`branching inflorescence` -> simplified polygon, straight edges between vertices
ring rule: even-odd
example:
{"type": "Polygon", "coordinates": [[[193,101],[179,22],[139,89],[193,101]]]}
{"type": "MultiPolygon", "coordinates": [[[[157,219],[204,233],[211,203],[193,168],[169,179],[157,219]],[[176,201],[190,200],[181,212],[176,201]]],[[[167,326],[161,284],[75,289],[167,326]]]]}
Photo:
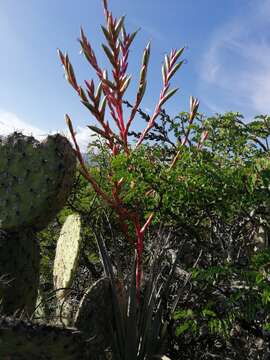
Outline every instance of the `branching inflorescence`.
{"type": "MultiPolygon", "coordinates": [[[[124,23],[124,17],[116,19],[109,10],[107,0],[103,0],[105,19],[106,25],[102,27],[106,42],[102,47],[112,67],[112,78],[109,80],[108,71],[101,68],[92,47],[82,29],[79,41],[84,55],[99,79],[99,83],[96,87],[94,81],[85,81],[86,91],[78,83],[72,65],[67,54],[63,54],[59,49],[59,56],[64,68],[67,80],[77,93],[82,103],[95,118],[100,127],[89,126],[90,129],[104,138],[112,157],[122,153],[129,157],[131,152],[140,146],[149,132],[153,127],[163,105],[177,92],[177,88],[171,90],[170,81],[184,61],[179,60],[185,48],[173,50],[166,56],[162,69],[163,86],[157,104],[154,111],[141,135],[137,141],[135,148],[131,148],[128,142],[128,134],[145,93],[147,82],[147,75],[150,53],[150,42],[144,49],[141,66],[139,83],[134,104],[128,118],[124,120],[123,99],[132,77],[127,73],[128,67],[129,49],[138,31],[127,34],[124,23]],[[106,109],[108,109],[113,121],[107,119],[106,109]],[[113,131],[113,122],[117,130],[113,131]]],[[[144,223],[140,218],[139,213],[130,209],[125,205],[121,196],[121,188],[125,182],[123,178],[116,182],[111,175],[112,189],[111,195],[105,192],[95,180],[85,163],[76,139],[76,135],[70,117],[66,114],[66,121],[74,143],[76,155],[80,164],[80,171],[93,187],[96,192],[118,215],[124,234],[131,243],[133,250],[136,244],[137,254],[137,266],[136,281],[137,289],[139,291],[142,271],[142,256],[144,235],[153,218],[154,214],[150,214],[144,223]],[[129,230],[129,225],[133,226],[137,239],[132,239],[129,230]]],[[[198,109],[199,103],[196,99],[191,98],[190,115],[190,125],[194,119],[198,109]]],[[[179,157],[179,153],[170,166],[173,167],[179,157]]],[[[186,138],[189,132],[187,129],[186,138]]]]}

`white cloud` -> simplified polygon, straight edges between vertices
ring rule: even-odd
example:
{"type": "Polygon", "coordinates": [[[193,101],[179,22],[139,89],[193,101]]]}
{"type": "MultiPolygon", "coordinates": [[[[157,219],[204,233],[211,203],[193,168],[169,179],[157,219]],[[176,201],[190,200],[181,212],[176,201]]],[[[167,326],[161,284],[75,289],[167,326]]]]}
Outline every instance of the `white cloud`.
{"type": "Polygon", "coordinates": [[[82,127],[78,126],[77,129],[76,134],[76,138],[82,152],[86,152],[87,148],[88,145],[91,139],[91,135],[94,133],[87,127],[82,127]]]}
{"type": "Polygon", "coordinates": [[[205,95],[204,101],[212,110],[221,109],[240,111],[245,115],[250,115],[270,113],[270,39],[269,35],[270,27],[270,0],[249,2],[250,7],[249,11],[243,12],[242,15],[232,19],[217,30],[204,54],[200,73],[203,81],[200,92],[205,95]],[[211,101],[207,100],[211,97],[211,101]]]}
{"type": "MultiPolygon", "coordinates": [[[[21,132],[26,135],[30,136],[31,135],[40,141],[44,140],[49,134],[53,134],[58,132],[64,134],[69,137],[68,131],[62,129],[57,131],[53,130],[43,130],[31,125],[18,117],[16,114],[10,112],[0,111],[0,135],[5,136],[15,131],[21,132]]],[[[89,128],[85,127],[78,127],[76,131],[77,133],[76,137],[82,152],[86,152],[87,146],[91,139],[91,132],[89,128]]]]}
{"type": "Polygon", "coordinates": [[[45,139],[43,138],[47,136],[46,132],[45,132],[40,129],[30,125],[19,118],[16,114],[9,112],[0,112],[0,135],[6,136],[7,135],[15,131],[21,132],[25,134],[26,135],[31,135],[40,140],[45,139]]]}

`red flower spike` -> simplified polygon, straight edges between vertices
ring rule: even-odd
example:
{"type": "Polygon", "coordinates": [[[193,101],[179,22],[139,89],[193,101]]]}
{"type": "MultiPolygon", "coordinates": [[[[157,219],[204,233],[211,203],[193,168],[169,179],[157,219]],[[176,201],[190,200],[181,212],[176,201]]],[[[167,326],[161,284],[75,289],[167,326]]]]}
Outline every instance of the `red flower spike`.
{"type": "MultiPolygon", "coordinates": [[[[108,79],[108,73],[100,67],[94,52],[83,30],[80,31],[80,43],[82,52],[90,65],[94,70],[99,80],[99,84],[96,90],[93,80],[85,80],[86,92],[78,85],[72,65],[67,55],[58,50],[60,60],[65,69],[68,81],[78,94],[82,102],[97,120],[99,127],[91,126],[92,129],[106,140],[106,146],[110,149],[112,158],[122,152],[129,156],[130,150],[128,143],[128,131],[134,120],[138,109],[145,93],[147,83],[146,79],[150,55],[150,43],[146,46],[143,53],[139,84],[135,99],[135,103],[127,120],[124,119],[123,102],[123,96],[128,88],[131,78],[127,72],[128,67],[129,49],[138,31],[128,34],[125,29],[124,22],[125,18],[114,18],[108,7],[108,0],[103,0],[103,5],[106,25],[102,27],[106,44],[102,45],[112,67],[112,79],[108,79]],[[107,105],[112,119],[116,125],[116,132],[112,128],[111,123],[106,117],[106,109],[107,105]]],[[[75,148],[76,154],[80,164],[80,170],[82,174],[90,183],[98,195],[112,207],[118,216],[124,233],[127,239],[133,244],[129,231],[129,227],[133,226],[136,234],[137,258],[137,270],[136,285],[139,292],[142,270],[142,258],[144,235],[146,230],[150,225],[154,215],[152,213],[142,226],[137,212],[129,209],[123,202],[121,194],[122,179],[112,183],[112,191],[110,195],[103,191],[89,172],[81,154],[70,118],[66,116],[68,126],[75,148]]],[[[154,111],[136,146],[137,147],[144,141],[145,137],[154,125],[155,121],[159,114],[162,106],[178,91],[170,88],[169,82],[184,62],[178,62],[184,48],[179,50],[173,49],[170,54],[166,55],[162,71],[163,87],[154,111]]],[[[190,120],[194,118],[199,104],[193,101],[190,120]]]]}

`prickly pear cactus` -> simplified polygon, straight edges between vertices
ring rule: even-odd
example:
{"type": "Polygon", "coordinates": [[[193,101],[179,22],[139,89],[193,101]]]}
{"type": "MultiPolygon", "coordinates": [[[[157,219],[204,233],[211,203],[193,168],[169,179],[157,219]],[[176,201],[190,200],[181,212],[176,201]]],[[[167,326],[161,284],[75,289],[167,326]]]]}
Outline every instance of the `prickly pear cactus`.
{"type": "Polygon", "coordinates": [[[12,314],[16,311],[24,311],[29,314],[33,313],[35,306],[39,282],[39,265],[40,261],[39,250],[39,245],[37,244],[35,234],[30,230],[26,230],[19,233],[6,233],[3,231],[0,232],[0,270],[1,274],[5,275],[5,285],[0,288],[0,299],[2,299],[1,306],[4,314],[12,314]]]}
{"type": "Polygon", "coordinates": [[[70,192],[73,183],[76,160],[71,146],[67,139],[59,134],[48,136],[46,140],[40,143],[32,137],[28,137],[19,133],[15,133],[5,138],[0,138],[0,229],[13,231],[20,228],[30,227],[36,230],[43,229],[63,206],[70,192]]]}
{"type": "Polygon", "coordinates": [[[36,231],[42,230],[64,205],[71,190],[74,179],[76,164],[76,158],[72,148],[67,139],[59,134],[47,137],[46,141],[40,143],[32,137],[28,137],[18,133],[14,133],[6,138],[0,138],[0,229],[1,233],[0,240],[0,277],[4,275],[9,277],[10,281],[0,292],[3,314],[10,314],[23,310],[30,316],[35,307],[39,280],[39,249],[35,236],[36,231]]]}
{"type": "MultiPolygon", "coordinates": [[[[68,288],[71,286],[77,266],[80,252],[80,248],[82,239],[81,232],[81,222],[79,214],[73,214],[68,216],[61,230],[59,238],[57,242],[56,252],[53,271],[54,287],[55,289],[68,288]]],[[[66,295],[67,291],[62,290],[57,292],[57,297],[62,298],[66,295]]]]}

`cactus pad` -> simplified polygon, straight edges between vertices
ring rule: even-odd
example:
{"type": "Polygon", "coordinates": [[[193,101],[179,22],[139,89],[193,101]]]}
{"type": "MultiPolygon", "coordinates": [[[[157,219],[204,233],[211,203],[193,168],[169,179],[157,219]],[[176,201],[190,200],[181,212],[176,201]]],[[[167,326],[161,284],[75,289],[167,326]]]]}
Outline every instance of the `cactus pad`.
{"type": "Polygon", "coordinates": [[[87,291],[81,300],[75,319],[74,324],[76,328],[85,334],[90,338],[93,338],[96,348],[101,351],[107,348],[111,343],[111,330],[113,318],[112,300],[110,282],[109,278],[102,278],[94,283],[87,291]]]}
{"type": "Polygon", "coordinates": [[[35,234],[29,230],[21,233],[6,233],[2,231],[0,233],[0,276],[5,276],[6,284],[0,288],[0,292],[1,306],[4,314],[12,314],[18,311],[24,311],[30,315],[34,312],[35,307],[39,282],[39,265],[40,259],[38,243],[36,241],[35,234]]]}
{"type": "Polygon", "coordinates": [[[0,357],[2,360],[13,359],[25,360],[38,359],[42,360],[57,359],[73,360],[77,359],[84,360],[96,359],[95,347],[91,346],[91,342],[86,340],[83,335],[74,329],[63,329],[55,327],[35,324],[8,317],[0,317],[0,331],[1,335],[0,348],[0,357]]]}
{"type": "Polygon", "coordinates": [[[34,230],[39,230],[46,226],[63,206],[70,192],[73,183],[76,164],[76,160],[75,155],[71,146],[67,139],[59,134],[48,136],[46,140],[40,143],[32,137],[25,136],[20,133],[14,133],[6,137],[0,139],[0,229],[8,231],[13,231],[21,228],[30,227],[34,230]]]}
{"type": "MultiPolygon", "coordinates": [[[[68,216],[61,230],[59,238],[57,243],[56,252],[53,271],[54,285],[55,289],[63,288],[67,288],[71,286],[74,276],[78,262],[81,242],[82,238],[81,233],[81,222],[79,214],[73,214],[68,216]]],[[[58,298],[63,298],[66,294],[65,290],[57,292],[58,298]]]]}

